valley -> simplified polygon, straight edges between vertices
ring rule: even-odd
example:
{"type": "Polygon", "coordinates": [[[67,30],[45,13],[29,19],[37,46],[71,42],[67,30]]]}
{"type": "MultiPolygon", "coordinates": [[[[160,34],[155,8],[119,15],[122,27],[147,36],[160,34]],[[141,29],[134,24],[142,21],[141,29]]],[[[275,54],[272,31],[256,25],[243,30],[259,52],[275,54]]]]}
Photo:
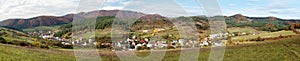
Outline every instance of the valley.
{"type": "MultiPolygon", "coordinates": [[[[173,18],[164,17],[157,14],[145,14],[140,12],[116,10],[100,10],[99,12],[95,11],[85,13],[71,14],[57,17],[51,16],[42,16],[26,19],[11,19],[3,21],[2,27],[0,29],[0,60],[21,60],[38,61],[42,60],[53,61],[75,61],[74,52],[79,49],[87,50],[90,49],[97,49],[102,57],[101,58],[105,61],[119,61],[120,59],[116,56],[115,51],[125,52],[132,51],[136,53],[136,55],[143,57],[148,55],[150,51],[156,51],[158,55],[160,49],[167,49],[167,53],[164,57],[163,61],[176,60],[179,58],[181,49],[186,50],[195,50],[195,48],[201,48],[198,60],[208,60],[211,47],[226,46],[226,51],[224,54],[224,61],[229,61],[233,60],[242,61],[252,60],[254,59],[259,61],[264,60],[271,61],[275,60],[286,61],[297,61],[299,58],[300,49],[297,49],[300,45],[298,40],[300,40],[299,35],[297,31],[300,27],[296,20],[294,21],[271,17],[249,17],[239,14],[231,16],[218,16],[214,17],[196,16],[185,16],[173,18]],[[80,20],[73,21],[73,16],[78,14],[80,20]],[[222,18],[226,20],[208,20],[213,18],[214,19],[222,18]],[[120,30],[116,35],[111,31],[115,31],[120,30]],[[122,14],[122,16],[117,17],[113,15],[122,14]],[[98,14],[98,16],[89,16],[93,14],[98,14]],[[130,25],[126,23],[132,23],[130,25]],[[113,22],[118,21],[120,22],[113,22]],[[187,34],[180,34],[185,33],[187,34]]],[[[193,51],[188,53],[194,53],[193,51]]]]}

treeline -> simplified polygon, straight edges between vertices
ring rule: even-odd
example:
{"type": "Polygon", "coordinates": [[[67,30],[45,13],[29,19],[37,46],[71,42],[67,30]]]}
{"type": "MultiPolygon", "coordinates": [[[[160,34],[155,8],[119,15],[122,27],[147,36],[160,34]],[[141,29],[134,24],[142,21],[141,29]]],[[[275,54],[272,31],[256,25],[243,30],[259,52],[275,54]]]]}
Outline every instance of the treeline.
{"type": "MultiPolygon", "coordinates": [[[[131,28],[136,28],[138,29],[142,27],[145,28],[153,28],[151,27],[145,27],[147,23],[144,22],[150,22],[147,20],[140,20],[138,19],[135,23],[133,19],[119,19],[113,16],[105,16],[101,17],[98,17],[97,17],[95,22],[94,20],[96,19],[84,19],[80,21],[76,21],[75,25],[76,26],[74,28],[73,25],[74,23],[64,25],[59,28],[63,31],[61,31],[54,35],[55,36],[62,37],[63,35],[68,33],[72,31],[72,28],[77,30],[84,29],[103,29],[111,27],[114,20],[118,20],[119,23],[117,24],[132,23],[134,26],[131,28]],[[76,25],[76,24],[80,24],[78,25],[76,25]],[[141,23],[143,24],[138,24],[141,23]]],[[[271,32],[283,30],[290,30],[291,25],[290,25],[285,21],[275,20],[271,21],[266,19],[264,20],[256,20],[243,22],[237,23],[236,22],[233,17],[225,20],[227,27],[253,27],[257,29],[257,30],[266,31],[271,31],[271,32]]],[[[178,17],[174,19],[185,20],[191,20],[195,22],[195,26],[199,29],[201,29],[205,30],[209,29],[209,25],[208,18],[204,16],[194,16],[190,17],[178,17]]],[[[164,19],[157,19],[153,21],[152,21],[154,26],[160,24],[155,24],[158,23],[165,24],[164,26],[169,23],[173,21],[172,20],[164,19]]],[[[169,26],[175,26],[173,25],[166,25],[169,26]]]]}
{"type": "Polygon", "coordinates": [[[238,23],[237,24],[234,20],[228,19],[226,21],[227,27],[253,27],[257,29],[257,30],[266,31],[271,31],[271,32],[283,30],[290,30],[290,26],[292,26],[287,23],[288,22],[277,20],[272,21],[268,20],[261,20],[257,21],[253,20],[254,21],[249,21],[238,23]]]}
{"type": "Polygon", "coordinates": [[[81,20],[75,23],[72,23],[63,25],[58,29],[62,30],[53,35],[56,37],[64,37],[62,36],[68,33],[71,33],[72,31],[72,29],[81,30],[87,29],[91,29],[91,27],[95,28],[96,29],[104,29],[108,27],[111,27],[114,19],[116,18],[113,16],[102,16],[104,17],[100,17],[96,18],[96,21],[93,21],[93,19],[87,19],[81,20]],[[77,24],[78,22],[79,24],[79,25],[77,24]],[[97,23],[92,23],[95,22],[97,23]],[[76,25],[73,25],[74,24],[76,25]]]}

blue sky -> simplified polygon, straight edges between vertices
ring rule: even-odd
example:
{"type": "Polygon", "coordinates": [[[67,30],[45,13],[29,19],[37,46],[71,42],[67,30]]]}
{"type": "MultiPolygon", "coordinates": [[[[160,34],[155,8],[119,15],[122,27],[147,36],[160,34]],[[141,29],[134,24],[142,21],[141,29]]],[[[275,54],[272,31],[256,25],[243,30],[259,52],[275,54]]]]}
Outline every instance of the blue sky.
{"type": "MultiPolygon", "coordinates": [[[[205,15],[207,11],[203,10],[206,9],[211,9],[209,8],[205,8],[195,0],[104,0],[100,0],[96,1],[99,3],[94,2],[97,0],[81,0],[83,1],[77,0],[0,0],[0,15],[1,13],[0,20],[2,20],[12,18],[28,18],[43,15],[48,15],[59,16],[71,13],[86,12],[96,10],[115,10],[113,9],[128,10],[137,11],[147,13],[156,14],[160,14],[166,16],[186,16],[201,15],[205,15]],[[85,8],[77,8],[81,6],[85,8]],[[85,1],[84,3],[82,2],[85,1]],[[103,3],[105,4],[100,4],[103,3]]],[[[283,0],[285,1],[279,0],[217,0],[220,2],[216,3],[209,3],[212,4],[219,4],[220,9],[216,8],[218,7],[212,8],[218,10],[222,13],[218,13],[216,14],[222,15],[226,15],[228,16],[236,14],[242,14],[246,16],[251,16],[262,17],[273,16],[286,19],[300,19],[300,5],[297,0],[283,0]]],[[[209,7],[214,5],[208,5],[209,7]]]]}

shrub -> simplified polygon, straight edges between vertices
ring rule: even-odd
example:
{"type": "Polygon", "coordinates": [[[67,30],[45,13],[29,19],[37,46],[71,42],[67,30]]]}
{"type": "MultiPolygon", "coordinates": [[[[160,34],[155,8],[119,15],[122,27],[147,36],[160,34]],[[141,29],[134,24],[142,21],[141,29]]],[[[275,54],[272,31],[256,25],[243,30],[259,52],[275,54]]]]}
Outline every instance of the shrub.
{"type": "Polygon", "coordinates": [[[260,37],[257,37],[255,41],[264,41],[264,39],[259,36],[260,37]]]}
{"type": "Polygon", "coordinates": [[[73,49],[73,45],[64,45],[60,47],[68,49],[73,49]]]}
{"type": "Polygon", "coordinates": [[[17,40],[12,40],[11,43],[12,41],[13,45],[20,45],[21,43],[17,40]]]}
{"type": "Polygon", "coordinates": [[[20,46],[31,46],[31,44],[29,42],[23,41],[18,42],[20,43],[20,46]]]}
{"type": "Polygon", "coordinates": [[[0,37],[0,43],[5,43],[6,45],[7,41],[2,37],[0,37]]]}
{"type": "Polygon", "coordinates": [[[137,50],[144,50],[145,49],[144,46],[139,46],[138,45],[137,50]]]}
{"type": "Polygon", "coordinates": [[[150,50],[152,48],[148,47],[145,47],[146,50],[150,50]]]}
{"type": "Polygon", "coordinates": [[[279,38],[283,38],[285,37],[280,34],[279,38]]]}
{"type": "Polygon", "coordinates": [[[44,48],[49,49],[49,46],[44,45],[40,45],[40,48],[44,48]]]}
{"type": "Polygon", "coordinates": [[[175,47],[171,46],[167,46],[167,49],[175,49],[175,47]]]}

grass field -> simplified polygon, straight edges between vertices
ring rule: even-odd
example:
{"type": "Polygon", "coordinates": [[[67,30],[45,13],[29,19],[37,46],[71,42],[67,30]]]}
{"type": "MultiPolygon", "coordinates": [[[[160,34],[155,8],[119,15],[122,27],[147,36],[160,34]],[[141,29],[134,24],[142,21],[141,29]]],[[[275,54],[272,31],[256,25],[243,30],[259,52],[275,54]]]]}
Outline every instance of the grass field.
{"type": "Polygon", "coordinates": [[[281,35],[282,36],[297,35],[297,34],[292,31],[278,31],[278,32],[264,33],[256,35],[250,35],[242,36],[232,37],[232,40],[245,40],[254,39],[259,37],[264,38],[278,37],[281,35]]]}
{"type": "Polygon", "coordinates": [[[233,27],[231,28],[227,28],[227,29],[229,33],[240,32],[244,32],[248,34],[252,34],[263,33],[267,33],[267,31],[260,31],[255,29],[251,27],[243,27],[245,28],[237,27],[233,27]]]}
{"type": "Polygon", "coordinates": [[[1,29],[0,32],[1,33],[2,33],[1,37],[2,37],[7,41],[17,40],[24,41],[32,43],[34,39],[28,36],[25,35],[27,34],[18,31],[5,29],[5,28],[0,28],[1,29]]]}
{"type": "Polygon", "coordinates": [[[64,52],[57,51],[53,51],[41,49],[27,48],[15,46],[9,45],[0,44],[0,61],[20,61],[18,60],[25,61],[74,61],[72,54],[68,54],[64,52]]]}
{"type": "Polygon", "coordinates": [[[39,31],[47,31],[52,30],[56,30],[62,25],[59,25],[55,26],[42,26],[31,28],[25,29],[21,29],[26,32],[39,31]]]}
{"type": "MultiPolygon", "coordinates": [[[[226,49],[224,56],[224,61],[299,61],[300,59],[300,54],[299,56],[300,51],[299,46],[300,48],[300,36],[295,36],[295,37],[283,39],[266,41],[267,42],[259,42],[255,44],[248,44],[231,46],[227,46],[226,49]]],[[[14,61],[18,60],[25,61],[75,61],[75,58],[73,52],[69,51],[54,50],[38,49],[21,47],[8,45],[0,44],[0,61],[14,61]]],[[[121,60],[112,52],[106,51],[100,51],[100,55],[102,56],[102,60],[105,61],[117,61],[121,60]]],[[[176,50],[174,51],[172,50],[167,52],[163,59],[163,61],[177,61],[179,57],[180,53],[181,52],[176,50]]],[[[202,61],[204,61],[208,60],[210,52],[210,48],[202,48],[200,51],[199,57],[198,59],[202,61]]],[[[136,54],[139,56],[144,57],[148,55],[150,53],[146,52],[137,52],[136,54]]],[[[189,52],[188,53],[192,54],[195,52],[189,52]]],[[[153,53],[156,54],[160,54],[158,53],[153,53]]]]}

